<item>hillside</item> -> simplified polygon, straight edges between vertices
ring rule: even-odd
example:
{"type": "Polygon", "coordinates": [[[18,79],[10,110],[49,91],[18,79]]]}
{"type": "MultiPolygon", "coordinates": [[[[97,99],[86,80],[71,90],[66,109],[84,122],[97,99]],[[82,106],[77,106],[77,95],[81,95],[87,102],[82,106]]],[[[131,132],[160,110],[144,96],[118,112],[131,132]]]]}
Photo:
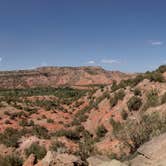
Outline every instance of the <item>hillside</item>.
{"type": "Polygon", "coordinates": [[[6,71],[0,72],[0,88],[17,88],[38,87],[45,87],[49,86],[54,87],[65,85],[71,86],[72,85],[77,85],[82,86],[82,85],[103,84],[108,84],[112,83],[113,79],[119,81],[124,78],[129,76],[131,75],[126,74],[116,71],[113,72],[107,71],[100,67],[42,67],[32,70],[28,70],[10,71],[6,71]]]}
{"type": "MultiPolygon", "coordinates": [[[[31,76],[33,72],[46,73],[51,73],[45,77],[51,78],[55,71],[61,71],[63,79],[70,73],[71,76],[77,73],[85,73],[88,67],[72,68],[41,68],[31,71],[5,72],[1,72],[1,80],[14,79],[10,76],[17,76],[19,81],[19,86],[11,84],[0,89],[0,139],[0,166],[8,163],[9,166],[76,166],[84,166],[88,165],[93,166],[102,166],[103,162],[108,165],[112,166],[117,165],[136,166],[137,161],[140,161],[140,150],[143,144],[166,132],[166,66],[161,66],[154,71],[135,75],[127,78],[126,74],[119,73],[113,78],[110,73],[100,68],[92,67],[91,69],[101,75],[101,82],[97,82],[96,75],[91,74],[90,80],[94,80],[87,86],[82,86],[82,89],[72,85],[85,85],[85,77],[78,75],[79,79],[71,79],[65,82],[64,86],[58,82],[57,86],[51,86],[54,81],[50,84],[36,83],[21,87],[22,79],[26,80],[30,77],[34,79],[36,75],[31,76]],[[103,78],[107,79],[109,82],[102,82],[103,78]]],[[[155,163],[159,162],[160,158],[155,157],[155,163]]],[[[151,158],[149,166],[154,166],[151,158]]],[[[156,154],[159,150],[152,149],[156,154]]]]}

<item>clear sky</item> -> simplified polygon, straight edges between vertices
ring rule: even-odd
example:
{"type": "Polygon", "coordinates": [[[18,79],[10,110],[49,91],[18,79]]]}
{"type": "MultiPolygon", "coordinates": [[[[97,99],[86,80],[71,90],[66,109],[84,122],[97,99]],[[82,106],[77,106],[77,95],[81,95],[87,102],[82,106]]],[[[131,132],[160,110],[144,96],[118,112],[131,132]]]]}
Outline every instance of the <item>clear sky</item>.
{"type": "Polygon", "coordinates": [[[166,63],[166,0],[0,0],[0,70],[5,70],[29,68],[40,66],[48,66],[52,65],[57,66],[73,66],[96,65],[100,65],[109,70],[119,70],[129,72],[151,70],[162,64],[166,63]]]}

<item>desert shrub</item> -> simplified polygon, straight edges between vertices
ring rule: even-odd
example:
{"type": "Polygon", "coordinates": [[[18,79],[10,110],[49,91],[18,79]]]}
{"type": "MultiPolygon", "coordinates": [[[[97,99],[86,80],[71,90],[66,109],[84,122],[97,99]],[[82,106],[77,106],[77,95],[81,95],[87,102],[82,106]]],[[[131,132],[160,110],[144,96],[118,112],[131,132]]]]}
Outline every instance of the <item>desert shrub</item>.
{"type": "Polygon", "coordinates": [[[8,147],[18,147],[18,141],[21,136],[20,132],[18,130],[11,128],[6,128],[6,130],[2,133],[0,133],[0,141],[1,143],[6,145],[8,147]]]}
{"type": "Polygon", "coordinates": [[[34,154],[36,159],[39,160],[43,158],[46,154],[46,150],[44,146],[41,146],[36,143],[35,143],[31,144],[31,146],[29,148],[25,149],[25,153],[27,157],[32,154],[34,154]]]}
{"type": "Polygon", "coordinates": [[[159,66],[159,68],[155,71],[161,72],[159,73],[163,73],[166,72],[166,65],[163,65],[159,66]]]}
{"type": "Polygon", "coordinates": [[[29,122],[29,126],[34,126],[35,125],[33,120],[30,120],[29,122]]]}
{"type": "Polygon", "coordinates": [[[54,120],[52,119],[47,119],[47,123],[54,123],[54,120]]]}
{"type": "Polygon", "coordinates": [[[115,91],[119,89],[119,88],[116,81],[113,81],[111,88],[112,91],[115,91]]]}
{"type": "Polygon", "coordinates": [[[8,116],[10,116],[10,112],[6,111],[3,113],[8,116]]]}
{"type": "Polygon", "coordinates": [[[158,91],[156,89],[152,89],[154,90],[149,91],[146,96],[147,98],[147,100],[144,106],[144,110],[145,110],[150,107],[154,107],[158,105],[159,104],[159,100],[158,91]]]}
{"type": "Polygon", "coordinates": [[[56,132],[55,135],[55,136],[59,137],[64,136],[68,138],[68,139],[75,140],[79,140],[80,139],[80,135],[78,131],[74,130],[60,130],[56,132]]]}
{"type": "Polygon", "coordinates": [[[80,125],[78,126],[76,126],[75,131],[78,132],[83,132],[84,130],[84,126],[80,125]]]}
{"type": "Polygon", "coordinates": [[[112,118],[110,118],[110,123],[113,129],[113,133],[116,134],[116,132],[120,130],[122,128],[122,124],[120,122],[116,121],[112,118]]]}
{"type": "Polygon", "coordinates": [[[78,108],[79,107],[85,102],[83,101],[76,101],[75,106],[76,107],[78,108]]]}
{"type": "Polygon", "coordinates": [[[128,108],[131,112],[132,110],[135,111],[139,110],[142,105],[142,100],[138,97],[135,96],[131,97],[127,103],[128,107],[128,108]]]}
{"type": "Polygon", "coordinates": [[[42,138],[46,139],[49,138],[48,130],[44,127],[43,126],[35,125],[34,127],[33,125],[32,134],[33,134],[37,136],[38,138],[42,138]]]}
{"type": "Polygon", "coordinates": [[[142,74],[140,74],[135,77],[135,78],[124,80],[121,81],[118,86],[120,88],[124,88],[128,86],[133,87],[134,87],[139,83],[142,81],[143,81],[144,77],[142,74]]]}
{"type": "Polygon", "coordinates": [[[2,157],[1,155],[0,160],[0,165],[3,166],[22,166],[23,162],[23,161],[19,156],[15,154],[16,155],[9,155],[2,157]]]}
{"type": "Polygon", "coordinates": [[[120,89],[116,94],[116,95],[118,99],[119,100],[123,100],[123,99],[125,96],[125,91],[122,89],[120,89]]]}
{"type": "Polygon", "coordinates": [[[166,103],[166,91],[161,97],[161,104],[162,104],[166,103]]]}
{"type": "Polygon", "coordinates": [[[28,107],[24,107],[24,111],[29,112],[31,114],[35,114],[37,111],[37,109],[35,108],[28,107]]]}
{"type": "Polygon", "coordinates": [[[96,131],[96,133],[97,137],[102,138],[100,137],[104,137],[107,132],[107,129],[103,126],[105,125],[101,125],[100,127],[99,125],[96,131]]]}
{"type": "Polygon", "coordinates": [[[52,143],[50,147],[50,150],[57,152],[66,152],[67,149],[66,148],[65,144],[59,141],[56,141],[52,143]]]}
{"type": "Polygon", "coordinates": [[[148,141],[153,137],[165,132],[166,132],[166,117],[165,115],[161,116],[157,113],[153,113],[150,115],[142,115],[142,116],[141,120],[136,121],[134,120],[129,120],[122,124],[120,128],[116,128],[115,133],[116,138],[122,141],[127,145],[131,147],[132,152],[136,151],[137,148],[141,145],[147,141],[148,141]]]}
{"type": "Polygon", "coordinates": [[[128,117],[128,113],[124,110],[121,111],[121,116],[123,120],[126,120],[128,117]]]}
{"type": "Polygon", "coordinates": [[[158,72],[154,71],[156,72],[152,72],[146,73],[146,76],[145,77],[151,81],[158,82],[164,82],[164,78],[162,74],[163,73],[158,72]]]}
{"type": "Polygon", "coordinates": [[[5,119],[5,124],[11,124],[11,122],[7,119],[6,121],[5,119]]]}
{"type": "Polygon", "coordinates": [[[125,96],[125,91],[122,89],[121,88],[118,92],[117,91],[111,99],[110,97],[110,106],[112,107],[116,106],[119,100],[123,100],[123,99],[125,96]]]}
{"type": "Polygon", "coordinates": [[[115,97],[110,98],[110,104],[111,108],[117,105],[118,101],[118,99],[116,95],[113,96],[115,97]]]}
{"type": "Polygon", "coordinates": [[[142,94],[140,89],[136,88],[135,90],[134,88],[134,95],[137,96],[141,96],[142,94]]]}
{"type": "Polygon", "coordinates": [[[74,117],[73,121],[71,123],[72,126],[76,125],[80,125],[82,123],[79,121],[79,117],[77,118],[78,117],[74,117]]]}
{"type": "Polygon", "coordinates": [[[19,118],[23,117],[22,116],[26,117],[26,115],[22,110],[21,112],[17,112],[13,113],[10,114],[10,119],[13,120],[18,117],[19,118]]]}
{"type": "Polygon", "coordinates": [[[29,125],[27,120],[26,119],[22,119],[19,123],[20,126],[24,127],[29,125]]]}
{"type": "Polygon", "coordinates": [[[94,150],[94,142],[93,138],[90,133],[86,130],[85,129],[82,135],[83,139],[82,137],[82,141],[79,142],[79,150],[78,155],[81,157],[82,161],[86,161],[87,158],[90,157],[91,153],[92,154],[94,150]]]}

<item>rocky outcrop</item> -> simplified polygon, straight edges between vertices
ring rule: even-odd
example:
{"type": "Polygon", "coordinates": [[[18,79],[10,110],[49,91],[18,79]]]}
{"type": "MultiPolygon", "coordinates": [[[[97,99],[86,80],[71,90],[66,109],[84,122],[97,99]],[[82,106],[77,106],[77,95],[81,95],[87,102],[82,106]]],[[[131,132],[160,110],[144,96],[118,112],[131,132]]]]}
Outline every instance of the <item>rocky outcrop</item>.
{"type": "Polygon", "coordinates": [[[59,154],[49,151],[48,151],[45,157],[34,166],[75,166],[75,165],[79,166],[79,165],[81,166],[81,162],[82,163],[80,159],[81,158],[76,157],[76,156],[65,153],[59,154]]]}
{"type": "Polygon", "coordinates": [[[150,141],[141,146],[137,151],[138,151],[138,155],[130,162],[131,164],[131,166],[165,166],[166,164],[166,133],[156,137],[155,137],[150,141]]]}
{"type": "Polygon", "coordinates": [[[90,157],[87,159],[89,166],[128,166],[126,165],[125,164],[120,162],[121,161],[115,160],[111,160],[106,157],[94,156],[92,157],[90,157]]]}
{"type": "Polygon", "coordinates": [[[32,153],[24,163],[23,166],[34,166],[35,157],[32,153]]]}

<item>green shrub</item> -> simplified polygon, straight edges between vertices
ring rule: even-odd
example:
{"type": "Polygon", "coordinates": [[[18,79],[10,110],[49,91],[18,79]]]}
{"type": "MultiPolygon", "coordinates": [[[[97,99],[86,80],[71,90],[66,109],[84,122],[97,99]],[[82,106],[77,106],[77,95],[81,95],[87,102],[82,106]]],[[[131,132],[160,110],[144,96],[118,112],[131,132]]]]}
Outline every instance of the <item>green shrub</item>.
{"type": "Polygon", "coordinates": [[[122,90],[120,90],[114,94],[115,95],[111,98],[110,99],[110,106],[112,107],[116,106],[119,100],[123,100],[123,99],[125,96],[125,91],[121,89],[122,90]]]}
{"type": "Polygon", "coordinates": [[[118,88],[119,90],[119,88],[116,81],[113,81],[111,88],[112,91],[116,91],[118,88]]]}
{"type": "Polygon", "coordinates": [[[26,119],[22,119],[19,123],[19,125],[23,127],[28,126],[28,121],[26,119]]]}
{"type": "Polygon", "coordinates": [[[126,120],[128,117],[128,113],[124,110],[121,111],[121,116],[123,120],[126,120]]]}
{"type": "Polygon", "coordinates": [[[102,125],[98,127],[96,133],[97,137],[102,138],[100,137],[104,137],[107,132],[107,129],[103,126],[105,125],[102,125]]]}
{"type": "Polygon", "coordinates": [[[118,99],[116,95],[114,97],[110,99],[110,104],[111,108],[117,105],[118,101],[118,99]]]}
{"type": "Polygon", "coordinates": [[[4,144],[8,147],[18,147],[18,141],[21,137],[21,135],[19,131],[15,129],[11,128],[6,128],[6,130],[2,133],[0,133],[0,143],[4,144]]]}
{"type": "Polygon", "coordinates": [[[163,73],[166,72],[166,65],[163,65],[159,66],[159,68],[155,71],[161,72],[159,73],[163,73]]]}
{"type": "Polygon", "coordinates": [[[122,89],[120,89],[116,94],[116,95],[118,99],[119,100],[123,100],[123,99],[125,96],[125,91],[122,89]]]}
{"type": "Polygon", "coordinates": [[[151,90],[151,91],[147,93],[147,100],[144,106],[144,110],[145,110],[150,107],[154,107],[158,105],[159,103],[158,91],[155,89],[153,90],[151,90]]]}
{"type": "Polygon", "coordinates": [[[58,131],[54,134],[58,137],[64,136],[68,138],[68,139],[75,140],[79,140],[80,139],[80,135],[78,131],[74,130],[60,130],[58,131]]]}
{"type": "Polygon", "coordinates": [[[150,115],[141,115],[141,119],[136,121],[134,120],[129,120],[122,124],[120,128],[116,128],[115,133],[116,138],[120,140],[130,147],[131,149],[131,153],[135,152],[139,146],[148,141],[153,137],[161,134],[165,132],[166,132],[166,116],[164,115],[162,115],[162,116],[155,112],[150,115]]]}
{"type": "Polygon", "coordinates": [[[5,119],[5,124],[11,124],[11,122],[7,119],[6,121],[5,119]]]}
{"type": "Polygon", "coordinates": [[[57,152],[64,151],[62,152],[66,151],[66,147],[65,144],[59,141],[56,141],[52,143],[50,147],[50,150],[57,152]]]}
{"type": "Polygon", "coordinates": [[[166,92],[162,95],[161,100],[161,104],[162,104],[166,103],[166,92]]]}
{"type": "Polygon", "coordinates": [[[83,134],[82,132],[83,139],[82,137],[82,141],[79,142],[79,150],[78,155],[81,157],[82,161],[86,161],[87,158],[90,157],[94,150],[94,142],[93,138],[90,133],[86,130],[84,130],[83,134]]]}
{"type": "Polygon", "coordinates": [[[2,157],[1,155],[0,160],[0,166],[22,166],[23,162],[23,161],[19,156],[15,155],[9,155],[2,157]]]}
{"type": "Polygon", "coordinates": [[[49,138],[48,130],[44,127],[43,126],[35,125],[34,127],[33,125],[32,134],[33,134],[37,136],[38,138],[42,138],[46,139],[49,138]]]}
{"type": "Polygon", "coordinates": [[[30,120],[29,122],[29,126],[34,126],[35,125],[33,120],[30,120]]]}
{"type": "Polygon", "coordinates": [[[54,120],[52,119],[47,119],[47,123],[54,123],[54,120]]]}
{"type": "Polygon", "coordinates": [[[34,154],[36,159],[39,160],[43,158],[46,154],[46,150],[44,146],[41,146],[36,143],[34,143],[27,149],[25,149],[25,153],[27,157],[32,154],[34,154]]]}
{"type": "Polygon", "coordinates": [[[159,72],[151,72],[147,74],[146,73],[146,78],[150,80],[150,81],[159,82],[164,82],[165,81],[163,75],[159,72]]]}
{"type": "Polygon", "coordinates": [[[141,96],[142,94],[140,89],[136,88],[135,90],[134,88],[134,95],[137,96],[141,96]]]}
{"type": "Polygon", "coordinates": [[[120,122],[116,121],[112,118],[110,118],[110,123],[113,129],[113,133],[116,134],[120,129],[121,131],[122,125],[120,122]]]}
{"type": "Polygon", "coordinates": [[[131,97],[127,103],[129,111],[130,110],[131,111],[135,111],[139,110],[142,105],[142,100],[138,97],[134,96],[132,97],[131,97]]]}

